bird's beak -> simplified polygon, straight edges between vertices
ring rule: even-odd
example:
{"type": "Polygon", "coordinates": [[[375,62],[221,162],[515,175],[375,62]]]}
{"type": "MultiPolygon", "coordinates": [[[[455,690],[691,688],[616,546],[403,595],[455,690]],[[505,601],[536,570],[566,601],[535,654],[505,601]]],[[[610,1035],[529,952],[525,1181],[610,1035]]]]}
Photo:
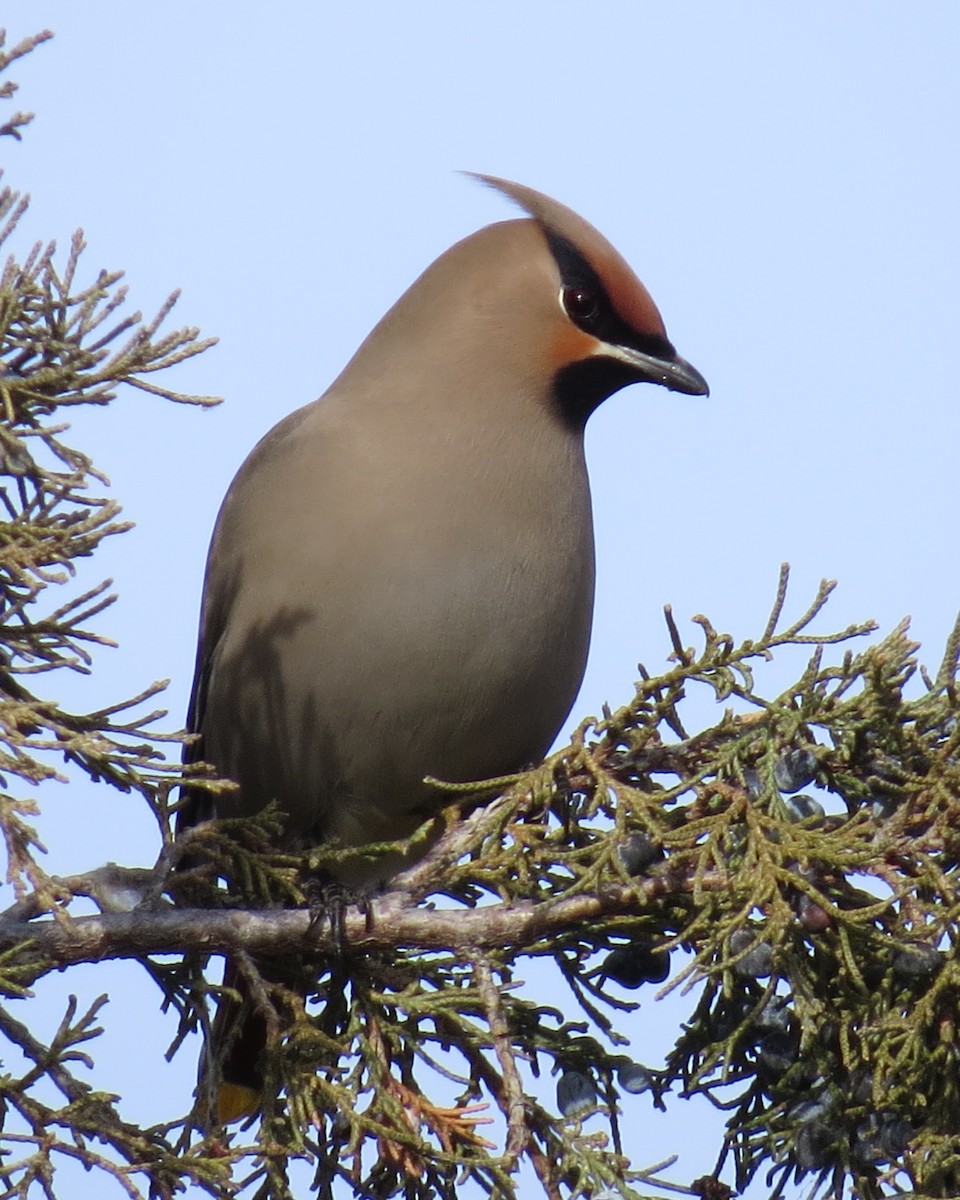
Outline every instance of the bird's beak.
{"type": "Polygon", "coordinates": [[[607,357],[612,357],[632,367],[637,372],[637,379],[664,386],[671,390],[690,395],[709,396],[709,387],[703,376],[689,363],[678,356],[668,359],[647,354],[632,347],[606,344],[599,353],[607,357]]]}

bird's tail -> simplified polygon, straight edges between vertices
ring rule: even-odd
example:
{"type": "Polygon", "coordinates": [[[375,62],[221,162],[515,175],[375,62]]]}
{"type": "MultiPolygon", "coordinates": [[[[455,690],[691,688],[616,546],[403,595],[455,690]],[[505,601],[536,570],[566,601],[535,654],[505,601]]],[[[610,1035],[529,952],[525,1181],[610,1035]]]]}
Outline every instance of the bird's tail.
{"type": "Polygon", "coordinates": [[[248,981],[233,960],[227,958],[223,984],[238,996],[221,993],[209,1038],[201,1063],[199,1093],[207,1106],[210,1124],[224,1125],[254,1116],[261,1106],[264,1080],[262,1059],[267,1040],[267,1018],[251,997],[248,981]]]}

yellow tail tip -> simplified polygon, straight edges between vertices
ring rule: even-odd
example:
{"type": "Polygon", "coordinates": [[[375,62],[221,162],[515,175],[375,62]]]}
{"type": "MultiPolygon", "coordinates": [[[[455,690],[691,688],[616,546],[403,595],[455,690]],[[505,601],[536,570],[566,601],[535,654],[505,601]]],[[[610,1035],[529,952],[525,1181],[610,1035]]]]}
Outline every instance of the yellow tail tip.
{"type": "Polygon", "coordinates": [[[261,1096],[259,1091],[242,1084],[224,1083],[218,1088],[217,1101],[217,1119],[219,1124],[224,1125],[239,1121],[254,1115],[260,1107],[261,1096]]]}

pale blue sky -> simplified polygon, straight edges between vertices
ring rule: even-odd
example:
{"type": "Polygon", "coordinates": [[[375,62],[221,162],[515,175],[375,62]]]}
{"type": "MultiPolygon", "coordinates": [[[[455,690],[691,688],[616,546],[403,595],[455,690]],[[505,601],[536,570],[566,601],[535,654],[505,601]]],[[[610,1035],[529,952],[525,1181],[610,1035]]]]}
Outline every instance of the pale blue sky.
{"type": "MultiPolygon", "coordinates": [[[[478,226],[513,214],[502,199],[455,174],[465,168],[513,178],[554,195],[596,224],[635,267],[657,300],[675,345],[711,382],[709,401],[639,386],[617,394],[592,420],[588,436],[599,546],[597,620],[588,674],[573,719],[629,698],[638,659],[655,668],[668,650],[660,609],[669,600],[681,621],[700,611],[739,639],[761,631],[782,559],[793,563],[797,610],[824,575],[840,579],[830,625],[875,617],[885,629],[910,613],[927,662],[936,662],[960,602],[957,550],[957,268],[960,9],[953,1],[822,3],[603,2],[298,4],[5,0],[3,18],[11,41],[47,25],[58,37],[17,67],[18,106],[38,113],[22,144],[2,146],[7,183],[34,196],[16,248],[85,228],[87,278],[102,266],[125,268],[134,304],[152,312],[173,287],[184,289],[176,317],[222,339],[219,348],[170,377],[173,387],[222,393],[229,402],[213,413],[176,409],[139,394],[125,395],[108,413],[77,414],[77,439],[105,469],[137,530],[105,548],[95,572],[114,576],[123,597],[106,624],[121,641],[92,680],[53,691],[89,708],[167,676],[172,726],[181,723],[192,671],[197,606],[207,539],[222,492],[253,441],[282,415],[322,392],[381,313],[438,253],[478,226]]],[[[190,1053],[168,1068],[159,1057],[172,1026],[153,1019],[156,996],[129,972],[106,1017],[113,1030],[99,1085],[128,1094],[146,1120],[179,1112],[193,1081],[190,1053]]],[[[90,789],[52,791],[42,825],[53,869],[68,873],[106,860],[146,864],[154,854],[150,820],[129,801],[90,789]]],[[[646,1106],[634,1137],[638,1163],[696,1144],[682,1105],[664,1126],[646,1106]]],[[[70,988],[92,998],[105,987],[100,970],[45,983],[44,1002],[70,988]]],[[[681,1176],[710,1168],[714,1149],[705,1145],[681,1176]]]]}

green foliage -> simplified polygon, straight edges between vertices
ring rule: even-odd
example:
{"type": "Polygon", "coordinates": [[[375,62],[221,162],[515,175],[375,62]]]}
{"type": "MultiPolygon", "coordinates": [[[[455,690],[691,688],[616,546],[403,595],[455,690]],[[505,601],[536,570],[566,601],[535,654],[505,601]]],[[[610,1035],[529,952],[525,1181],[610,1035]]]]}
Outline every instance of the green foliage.
{"type": "MultiPolygon", "coordinates": [[[[117,501],[99,492],[108,482],[84,453],[64,442],[63,410],[78,405],[110,403],[121,384],[177,401],[209,405],[213,398],[181,396],[147,378],[209,347],[192,328],[157,336],[177,297],[174,293],[152,321],[144,322],[139,313],[121,315],[126,296],[119,272],[99,271],[91,283],[78,280],[84,241],[76,232],[64,265],[59,267],[55,244],[35,245],[21,264],[11,253],[0,277],[0,473],[7,482],[0,490],[4,519],[0,536],[0,773],[29,787],[49,779],[64,779],[54,763],[58,757],[123,790],[140,792],[153,806],[174,768],[164,763],[157,736],[147,729],[163,714],[141,709],[164,685],[155,683],[136,696],[90,713],[71,713],[42,696],[38,685],[54,671],[90,672],[92,646],[113,643],[87,626],[113,602],[109,579],[78,594],[64,594],[76,575],[76,561],[93,555],[103,540],[126,530],[117,501]]],[[[9,860],[8,876],[22,897],[28,887],[52,903],[49,883],[32,854],[38,847],[30,820],[37,810],[30,796],[3,788],[0,811],[9,860]]],[[[0,248],[6,248],[27,208],[27,199],[5,186],[0,191],[0,248]]],[[[2,68],[50,35],[39,35],[0,58],[2,68]]],[[[31,117],[19,113],[4,131],[18,133],[31,117]]]]}
{"type": "MultiPolygon", "coordinates": [[[[191,329],[159,336],[173,299],[151,323],[118,314],[125,296],[116,272],[78,283],[83,242],[77,234],[62,268],[52,245],[9,262],[0,282],[0,496],[7,513],[0,537],[0,818],[17,902],[0,918],[0,992],[21,999],[44,972],[113,956],[138,959],[180,1018],[172,1052],[209,1021],[208,1000],[231,991],[204,978],[208,955],[230,953],[270,1033],[263,1118],[237,1133],[210,1127],[204,1099],[177,1121],[144,1131],[122,1117],[118,1099],[76,1078],[99,1036],[100,1001],[79,1019],[73,1002],[50,1045],[0,1007],[0,1031],[27,1065],[0,1078],[1,1196],[56,1195],[56,1163],[68,1157],[112,1180],[125,1196],[170,1197],[187,1182],[212,1196],[293,1197],[292,1170],[308,1171],[319,1195],[458,1197],[466,1186],[501,1200],[519,1195],[517,1169],[526,1164],[547,1197],[662,1195],[662,1169],[631,1165],[622,1126],[623,1094],[644,1089],[657,1109],[699,1094],[730,1114],[716,1175],[692,1184],[695,1195],[725,1197],[724,1171],[740,1190],[766,1170],[773,1196],[804,1175],[827,1194],[955,1196],[960,1155],[958,884],[960,841],[959,623],[935,678],[919,672],[905,625],[868,645],[869,624],[826,635],[814,631],[832,585],[824,584],[809,611],[785,626],[786,571],[764,633],[740,644],[698,616],[700,648],[686,648],[668,612],[671,655],[663,673],[642,677],[630,704],[583,724],[569,747],[518,778],[477,787],[437,785],[442,814],[419,833],[421,861],[359,912],[317,887],[322,868],[392,849],[274,851],[278,814],[201,825],[173,844],[170,793],[182,777],[166,753],[182,736],[153,732],[158,714],[140,709],[163,685],[91,713],[69,713],[40,693],[51,671],[89,672],[98,635],[87,624],[111,602],[107,584],[73,594],[75,562],[127,527],[91,460],[64,441],[63,407],[110,402],[121,383],[177,401],[210,403],[157,386],[154,375],[209,346],[191,329]],[[60,758],[148,803],[161,828],[160,864],[154,871],[113,868],[55,880],[38,866],[34,792],[60,758]],[[688,1007],[666,1062],[640,1070],[629,1055],[638,1006],[629,996],[644,981],[688,1007]],[[794,684],[770,697],[756,668],[799,647],[807,660],[794,684]],[[697,688],[726,707],[717,723],[690,735],[684,727],[697,688]],[[542,1094],[532,1077],[557,1079],[566,1113],[542,1094]],[[74,897],[92,896],[103,916],[71,916],[74,897]],[[537,985],[523,982],[536,961],[537,985]]],[[[8,190],[0,193],[0,241],[10,240],[25,202],[8,190]]],[[[221,788],[199,764],[188,769],[192,783],[221,788]]],[[[0,129],[17,137],[30,117],[19,114],[0,129]]],[[[1,69],[43,38],[0,55],[1,69]]]]}
{"type": "MultiPolygon", "coordinates": [[[[940,672],[915,699],[904,692],[915,672],[914,647],[903,628],[833,665],[823,665],[825,647],[865,635],[869,626],[821,636],[809,632],[831,586],[800,620],[778,633],[786,574],[765,635],[737,646],[699,617],[705,643],[698,653],[676,644],[670,671],[640,682],[633,703],[583,728],[571,746],[516,782],[505,800],[480,811],[451,862],[442,841],[406,893],[408,902],[462,904],[477,919],[445,949],[347,950],[336,968],[306,961],[298,978],[264,982],[279,1012],[271,1094],[261,1135],[313,1159],[320,1180],[359,1178],[368,1195],[456,1196],[455,1167],[496,1197],[515,1195],[511,1170],[527,1154],[549,1195],[592,1195],[598,1187],[648,1183],[624,1158],[617,1103],[629,1023],[635,1010],[603,965],[625,947],[684,949],[688,956],[664,991],[694,987],[693,1012],[663,1070],[649,1069],[655,1102],[701,1094],[731,1112],[728,1141],[738,1189],[772,1165],[776,1193],[790,1176],[813,1172],[836,1194],[850,1177],[862,1196],[892,1194],[906,1182],[925,1195],[952,1195],[960,1103],[954,1022],[960,996],[960,964],[955,956],[960,778],[955,681],[959,624],[940,672]],[[592,1081],[596,1101],[563,1122],[525,1092],[526,1073],[579,1074],[592,1081]],[[753,666],[782,647],[811,645],[814,654],[796,683],[770,700],[756,689],[753,666]],[[686,692],[696,683],[750,708],[690,737],[679,719],[686,692]],[[554,962],[569,1003],[543,1005],[517,978],[531,956],[554,962]],[[482,1144],[467,1106],[492,1100],[507,1125],[507,1154],[482,1144]],[[799,762],[833,812],[798,818],[782,788],[794,789],[799,762]],[[640,834],[666,855],[636,876],[626,871],[621,850],[640,834]],[[445,1110],[438,1101],[438,1062],[458,1093],[445,1110]],[[360,1169],[365,1144],[374,1167],[360,1169]],[[320,1004],[303,1006],[302,989],[320,1004]]],[[[270,1196],[290,1196],[282,1160],[263,1166],[270,1196]]]]}

